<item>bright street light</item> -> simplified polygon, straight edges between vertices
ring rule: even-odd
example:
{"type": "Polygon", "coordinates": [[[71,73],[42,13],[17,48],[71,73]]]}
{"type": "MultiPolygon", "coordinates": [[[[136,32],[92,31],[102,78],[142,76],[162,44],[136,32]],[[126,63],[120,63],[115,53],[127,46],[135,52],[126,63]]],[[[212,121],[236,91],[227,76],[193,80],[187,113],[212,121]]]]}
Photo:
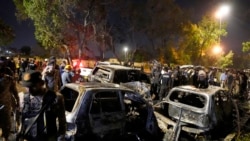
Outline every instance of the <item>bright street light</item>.
{"type": "Polygon", "coordinates": [[[213,53],[216,54],[221,54],[222,52],[223,51],[221,46],[218,45],[213,48],[213,53]]]}
{"type": "Polygon", "coordinates": [[[125,62],[127,59],[127,55],[128,47],[124,47],[125,57],[125,62]]]}
{"type": "Polygon", "coordinates": [[[230,9],[229,5],[223,5],[217,10],[216,15],[216,17],[220,19],[223,18],[223,17],[228,15],[230,11],[230,9]]]}
{"type": "MultiPolygon", "coordinates": [[[[222,18],[228,15],[230,11],[230,6],[228,5],[221,5],[217,11],[215,16],[217,16],[215,17],[219,19],[219,25],[220,23],[219,28],[221,31],[222,18]]],[[[220,45],[220,35],[219,37],[219,47],[220,45]]]]}

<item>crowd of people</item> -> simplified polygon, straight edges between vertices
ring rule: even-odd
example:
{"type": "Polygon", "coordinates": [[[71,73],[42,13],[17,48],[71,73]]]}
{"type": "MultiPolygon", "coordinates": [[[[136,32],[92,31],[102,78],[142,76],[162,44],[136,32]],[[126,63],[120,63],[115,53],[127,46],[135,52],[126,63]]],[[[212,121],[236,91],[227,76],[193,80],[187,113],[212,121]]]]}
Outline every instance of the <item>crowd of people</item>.
{"type": "Polygon", "coordinates": [[[222,87],[229,91],[231,97],[232,96],[247,97],[248,95],[248,73],[243,70],[229,69],[221,69],[213,67],[209,68],[201,67],[203,66],[189,67],[183,67],[183,68],[179,66],[173,67],[165,67],[158,64],[155,65],[154,64],[150,75],[151,77],[151,93],[153,98],[157,100],[162,100],[168,93],[170,89],[176,86],[183,85],[192,85],[198,88],[206,88],[211,85],[218,86],[222,87]]]}
{"type": "MultiPolygon", "coordinates": [[[[16,62],[12,57],[1,57],[0,62],[0,126],[4,140],[8,140],[11,130],[11,116],[14,115],[16,120],[17,126],[20,127],[18,133],[21,133],[16,137],[19,139],[25,139],[29,141],[57,141],[64,140],[66,129],[66,121],[64,103],[64,97],[58,92],[62,86],[68,83],[85,81],[80,75],[80,69],[72,66],[64,59],[59,65],[56,57],[52,56],[49,59],[39,60],[35,58],[29,59],[24,59],[18,58],[16,62]],[[18,83],[27,89],[22,95],[18,94],[16,84],[18,83]]],[[[214,85],[222,87],[228,90],[233,95],[244,95],[248,90],[248,76],[246,72],[240,70],[230,69],[223,69],[211,68],[207,69],[203,67],[187,67],[183,68],[179,66],[173,67],[163,67],[158,64],[152,66],[150,75],[151,77],[151,85],[150,92],[154,100],[162,100],[168,93],[171,88],[181,85],[193,85],[198,88],[206,88],[210,85],[214,85]]]]}
{"type": "Polygon", "coordinates": [[[42,60],[38,60],[35,58],[30,59],[30,58],[23,59],[19,58],[15,60],[11,57],[0,57],[0,93],[1,91],[0,100],[0,127],[2,130],[2,136],[4,140],[8,140],[11,132],[12,123],[11,119],[15,119],[19,134],[15,137],[19,140],[38,141],[63,141],[66,130],[66,120],[63,96],[58,92],[63,85],[67,83],[84,81],[80,75],[80,68],[74,68],[64,60],[59,65],[56,57],[52,56],[50,58],[42,60]],[[18,93],[16,85],[18,83],[27,90],[23,93],[18,93]]]}

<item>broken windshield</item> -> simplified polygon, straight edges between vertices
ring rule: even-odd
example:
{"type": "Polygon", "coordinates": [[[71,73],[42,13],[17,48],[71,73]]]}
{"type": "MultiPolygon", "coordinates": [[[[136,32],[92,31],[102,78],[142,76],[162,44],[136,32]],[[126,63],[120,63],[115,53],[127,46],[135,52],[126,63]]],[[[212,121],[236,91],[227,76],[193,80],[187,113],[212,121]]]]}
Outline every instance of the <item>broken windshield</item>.
{"type": "Polygon", "coordinates": [[[204,96],[200,95],[199,95],[195,93],[180,91],[175,91],[170,95],[169,99],[172,101],[181,103],[191,106],[198,108],[203,108],[205,106],[206,102],[206,98],[204,96]]]}

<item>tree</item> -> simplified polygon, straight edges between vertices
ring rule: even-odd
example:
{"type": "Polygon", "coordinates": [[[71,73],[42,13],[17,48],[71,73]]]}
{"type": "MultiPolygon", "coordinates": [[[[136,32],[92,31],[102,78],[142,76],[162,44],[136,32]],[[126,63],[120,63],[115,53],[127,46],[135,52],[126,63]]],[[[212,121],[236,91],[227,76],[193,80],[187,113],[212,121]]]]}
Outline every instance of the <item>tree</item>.
{"type": "Polygon", "coordinates": [[[153,0],[149,0],[147,7],[149,15],[148,18],[149,20],[146,27],[143,31],[147,36],[153,48],[153,51],[156,51],[156,55],[157,54],[163,53],[161,57],[166,61],[171,62],[177,61],[173,59],[175,59],[175,55],[173,54],[178,47],[178,42],[182,39],[183,33],[183,26],[187,24],[188,24],[188,17],[186,13],[182,11],[180,7],[171,0],[159,0],[157,1],[153,0]],[[161,48],[163,49],[158,49],[161,48]]]}
{"type": "Polygon", "coordinates": [[[31,47],[29,46],[22,46],[20,50],[21,53],[28,56],[29,54],[30,56],[31,51],[31,47]]]}
{"type": "Polygon", "coordinates": [[[35,30],[35,36],[38,41],[46,48],[60,48],[67,45],[71,52],[75,52],[74,48],[78,49],[79,55],[78,53],[80,59],[83,54],[83,49],[87,52],[90,51],[89,47],[87,46],[89,41],[92,39],[95,32],[94,23],[99,18],[97,12],[98,12],[97,8],[100,4],[93,0],[89,1],[90,0],[84,0],[80,1],[76,0],[67,0],[63,1],[55,0],[50,1],[38,0],[34,1],[26,0],[14,0],[19,13],[18,15],[22,15],[18,18],[24,18],[28,17],[34,22],[35,30]]]}
{"type": "Polygon", "coordinates": [[[14,40],[15,36],[13,29],[5,23],[4,22],[1,18],[0,20],[0,46],[5,46],[12,42],[14,40]]]}
{"type": "Polygon", "coordinates": [[[211,58],[211,48],[212,48],[217,44],[220,37],[221,36],[226,36],[227,33],[225,29],[226,25],[227,24],[223,24],[221,28],[219,28],[219,23],[214,20],[211,16],[205,15],[202,19],[198,24],[191,24],[184,27],[185,35],[183,38],[183,42],[180,43],[180,52],[183,53],[183,50],[186,54],[190,54],[190,56],[188,57],[182,57],[186,59],[189,58],[190,62],[194,62],[194,64],[199,65],[204,65],[215,64],[208,58],[211,58]]]}
{"type": "Polygon", "coordinates": [[[234,62],[233,66],[234,68],[243,69],[250,68],[249,60],[249,56],[250,57],[248,53],[246,54],[247,53],[243,53],[235,55],[234,54],[233,62],[234,62]]]}
{"type": "Polygon", "coordinates": [[[220,58],[217,63],[216,65],[222,67],[220,68],[225,68],[231,66],[233,66],[233,59],[234,53],[231,51],[229,51],[229,53],[225,55],[225,56],[220,58]]]}
{"type": "Polygon", "coordinates": [[[250,42],[248,40],[247,42],[243,42],[242,45],[242,52],[248,52],[250,49],[250,42]]]}
{"type": "MultiPolygon", "coordinates": [[[[242,45],[242,52],[245,53],[241,56],[236,58],[239,59],[237,61],[243,62],[247,62],[244,66],[246,67],[244,68],[249,68],[249,64],[248,66],[249,62],[248,64],[249,60],[248,58],[249,58],[250,45],[250,41],[245,41],[247,42],[243,42],[242,45]],[[244,55],[244,59],[243,57],[244,55]]],[[[242,64],[241,62],[240,64],[242,64]]]]}
{"type": "MultiPolygon", "coordinates": [[[[154,1],[140,0],[142,1],[124,0],[97,1],[93,0],[66,0],[62,1],[56,0],[48,1],[38,0],[34,1],[28,0],[14,0],[18,11],[17,16],[22,19],[30,18],[34,23],[36,29],[35,31],[36,39],[46,48],[52,48],[64,46],[68,46],[71,50],[71,52],[76,52],[72,49],[76,47],[79,51],[79,59],[82,55],[84,50],[85,54],[92,54],[88,44],[93,41],[98,42],[100,53],[103,57],[104,52],[108,50],[112,50],[114,54],[118,57],[115,53],[115,46],[124,42],[128,39],[132,42],[134,49],[141,45],[135,39],[138,33],[145,34],[149,37],[151,41],[155,43],[161,38],[161,43],[170,39],[175,40],[176,34],[180,32],[180,28],[183,23],[182,21],[185,17],[179,8],[170,0],[154,1]]],[[[161,47],[164,47],[165,42],[161,47]]]]}
{"type": "MultiPolygon", "coordinates": [[[[66,0],[62,1],[58,0],[53,0],[49,1],[39,0],[34,1],[28,0],[14,0],[18,12],[16,15],[23,19],[29,18],[34,22],[36,39],[46,48],[64,48],[73,55],[78,51],[78,56],[80,60],[83,56],[95,56],[90,47],[89,44],[93,42],[99,47],[100,55],[104,60],[104,52],[111,49],[115,56],[119,59],[115,48],[119,45],[125,42],[130,42],[132,47],[137,50],[139,46],[149,47],[150,51],[154,52],[152,58],[162,58],[162,62],[175,63],[183,63],[196,61],[195,64],[200,64],[204,63],[203,58],[208,56],[208,51],[210,47],[218,42],[219,36],[226,36],[225,25],[219,30],[219,23],[212,19],[212,17],[206,16],[197,24],[188,23],[188,16],[180,8],[180,7],[171,0],[142,0],[138,1],[130,0],[112,0],[108,1],[82,0],[66,0]],[[152,44],[147,46],[139,43],[143,42],[135,39],[142,35],[152,44]]],[[[130,58],[132,61],[136,58],[130,58]]]]}

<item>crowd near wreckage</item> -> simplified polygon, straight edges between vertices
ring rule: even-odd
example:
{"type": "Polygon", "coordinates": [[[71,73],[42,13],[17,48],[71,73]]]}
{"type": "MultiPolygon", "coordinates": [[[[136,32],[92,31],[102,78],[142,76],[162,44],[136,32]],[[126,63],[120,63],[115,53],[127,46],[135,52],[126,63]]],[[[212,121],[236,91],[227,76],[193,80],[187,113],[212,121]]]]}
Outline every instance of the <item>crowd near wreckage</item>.
{"type": "MultiPolygon", "coordinates": [[[[249,132],[248,124],[250,125],[249,114],[243,111],[247,111],[248,102],[243,103],[238,97],[234,97],[231,90],[223,88],[217,83],[208,83],[208,79],[205,79],[207,83],[193,82],[194,86],[189,84],[196,71],[203,69],[203,67],[185,66],[181,66],[172,70],[164,71],[170,73],[174,76],[177,72],[188,77],[179,79],[179,83],[173,79],[170,84],[167,90],[161,98],[157,97],[153,97],[152,89],[152,82],[154,75],[149,75],[137,69],[118,65],[108,64],[99,64],[90,73],[87,80],[91,82],[77,83],[70,83],[63,85],[59,91],[63,96],[65,103],[67,130],[65,137],[65,141],[90,140],[95,140],[114,141],[119,140],[130,141],[171,141],[194,140],[235,140],[240,133],[249,132]]],[[[0,113],[6,109],[11,109],[13,123],[18,126],[19,122],[15,108],[7,108],[8,104],[0,103],[0,113]]],[[[157,61],[152,61],[153,66],[152,70],[158,67],[161,75],[163,69],[157,61]]],[[[14,127],[14,133],[17,133],[17,127],[14,127]]],[[[1,79],[1,84],[7,84],[2,81],[6,79],[1,79]]],[[[15,140],[14,136],[9,140],[15,140]]],[[[157,92],[161,89],[156,88],[157,92]]],[[[21,92],[18,96],[22,96],[21,92]]]]}

